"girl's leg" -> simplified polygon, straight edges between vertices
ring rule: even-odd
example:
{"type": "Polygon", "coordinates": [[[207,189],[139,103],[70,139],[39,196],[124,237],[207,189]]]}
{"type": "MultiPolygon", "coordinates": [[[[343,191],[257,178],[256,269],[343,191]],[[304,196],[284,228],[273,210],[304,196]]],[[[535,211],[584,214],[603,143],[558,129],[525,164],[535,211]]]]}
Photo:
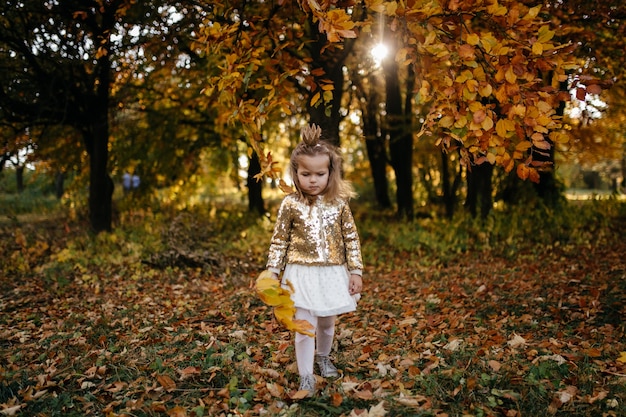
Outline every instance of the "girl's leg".
{"type": "Polygon", "coordinates": [[[321,356],[328,356],[332,348],[334,337],[336,316],[330,316],[328,317],[319,317],[318,319],[316,335],[317,337],[317,354],[321,356]]]}
{"type": "MultiPolygon", "coordinates": [[[[298,369],[300,376],[311,375],[313,374],[313,366],[315,351],[315,338],[295,332],[295,352],[298,369]]],[[[314,326],[313,333],[316,333],[317,321],[319,319],[308,310],[296,308],[295,318],[299,320],[306,320],[314,326]]]]}
{"type": "Polygon", "coordinates": [[[328,317],[319,317],[318,319],[316,337],[317,335],[317,353],[315,356],[315,361],[322,377],[336,377],[340,374],[332,362],[329,357],[333,342],[334,336],[336,316],[330,316],[328,317]]]}

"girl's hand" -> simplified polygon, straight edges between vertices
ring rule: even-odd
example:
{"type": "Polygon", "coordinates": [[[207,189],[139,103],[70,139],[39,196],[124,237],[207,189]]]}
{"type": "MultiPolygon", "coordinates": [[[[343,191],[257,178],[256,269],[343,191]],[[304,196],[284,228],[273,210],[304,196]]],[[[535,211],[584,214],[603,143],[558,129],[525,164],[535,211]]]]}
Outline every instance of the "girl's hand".
{"type": "Polygon", "coordinates": [[[361,293],[362,289],[362,279],[361,275],[351,274],[349,282],[349,291],[350,295],[353,295],[361,293]]]}

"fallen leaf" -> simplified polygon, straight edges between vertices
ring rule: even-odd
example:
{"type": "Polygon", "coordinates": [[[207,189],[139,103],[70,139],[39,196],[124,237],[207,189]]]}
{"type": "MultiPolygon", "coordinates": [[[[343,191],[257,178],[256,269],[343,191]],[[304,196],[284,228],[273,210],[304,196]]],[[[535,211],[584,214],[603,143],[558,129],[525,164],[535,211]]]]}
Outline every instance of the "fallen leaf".
{"type": "Polygon", "coordinates": [[[175,406],[174,408],[170,409],[166,412],[169,417],[187,417],[188,414],[184,408],[180,406],[175,406]]]}
{"type": "Polygon", "coordinates": [[[11,406],[0,410],[0,414],[8,416],[13,416],[17,415],[17,412],[25,405],[21,404],[19,405],[11,406]]]}
{"type": "Polygon", "coordinates": [[[175,389],[176,389],[176,383],[169,376],[165,375],[157,375],[157,380],[162,387],[167,391],[171,391],[175,389]]]}
{"type": "Polygon", "coordinates": [[[194,375],[199,375],[201,372],[199,367],[196,367],[190,366],[178,371],[180,375],[180,379],[181,381],[194,375]]]}
{"type": "Polygon", "coordinates": [[[336,392],[335,392],[331,394],[330,399],[331,405],[335,407],[339,407],[343,401],[343,397],[340,393],[336,392]]]}
{"type": "Polygon", "coordinates": [[[496,372],[497,372],[501,369],[501,365],[502,366],[500,362],[493,360],[489,360],[488,365],[489,363],[490,368],[496,372]]]}
{"type": "Polygon", "coordinates": [[[522,337],[516,334],[513,335],[513,336],[507,343],[510,347],[515,349],[526,345],[526,340],[522,337]]]}

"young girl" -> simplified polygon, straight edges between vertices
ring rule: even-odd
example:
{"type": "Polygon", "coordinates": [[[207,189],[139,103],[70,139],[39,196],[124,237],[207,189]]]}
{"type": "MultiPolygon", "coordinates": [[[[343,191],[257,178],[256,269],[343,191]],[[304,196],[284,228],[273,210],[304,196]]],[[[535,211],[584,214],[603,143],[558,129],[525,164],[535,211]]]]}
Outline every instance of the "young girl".
{"type": "Polygon", "coordinates": [[[282,285],[290,283],[293,289],[292,299],[296,308],[295,319],[306,320],[314,326],[315,338],[299,333],[295,333],[295,351],[300,380],[300,390],[308,390],[308,396],[314,395],[316,382],[313,372],[315,362],[322,377],[336,377],[339,373],[329,357],[334,337],[336,315],[354,311],[362,288],[362,261],[359,237],[348,202],[353,193],[351,185],[341,177],[341,156],[335,147],[321,139],[321,128],[312,125],[302,130],[302,140],[293,151],[290,162],[290,171],[296,191],[284,198],[279,210],[269,250],[267,268],[277,278],[283,270],[282,285]]]}

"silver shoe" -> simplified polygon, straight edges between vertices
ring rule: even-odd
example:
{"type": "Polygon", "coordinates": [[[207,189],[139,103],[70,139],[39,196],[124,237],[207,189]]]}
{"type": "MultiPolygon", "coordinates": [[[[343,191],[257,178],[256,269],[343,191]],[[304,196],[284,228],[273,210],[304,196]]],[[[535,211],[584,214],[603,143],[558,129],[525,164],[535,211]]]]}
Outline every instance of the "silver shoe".
{"type": "Polygon", "coordinates": [[[300,383],[299,390],[302,391],[308,391],[307,397],[311,397],[315,394],[316,386],[316,380],[314,375],[310,374],[309,375],[305,375],[300,377],[300,383]]]}
{"type": "Polygon", "coordinates": [[[332,362],[328,356],[315,355],[315,362],[317,366],[322,377],[335,377],[339,376],[339,372],[332,362]]]}

